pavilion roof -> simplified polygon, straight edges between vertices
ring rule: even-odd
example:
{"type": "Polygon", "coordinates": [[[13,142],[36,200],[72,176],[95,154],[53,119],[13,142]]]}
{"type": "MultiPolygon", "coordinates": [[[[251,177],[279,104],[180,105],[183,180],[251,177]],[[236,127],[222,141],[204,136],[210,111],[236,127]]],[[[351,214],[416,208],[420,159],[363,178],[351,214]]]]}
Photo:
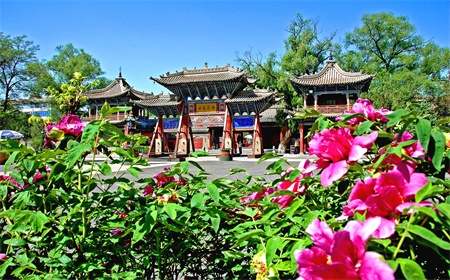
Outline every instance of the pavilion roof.
{"type": "Polygon", "coordinates": [[[370,83],[374,76],[375,75],[365,74],[361,71],[357,72],[347,72],[340,68],[338,64],[333,60],[329,60],[319,73],[292,78],[291,82],[295,89],[296,86],[311,87],[334,86],[346,85],[363,84],[370,83]]]}
{"type": "Polygon", "coordinates": [[[130,100],[131,103],[145,109],[149,111],[156,116],[165,116],[167,117],[172,116],[176,116],[180,115],[179,105],[180,105],[182,101],[178,101],[176,95],[159,94],[161,95],[156,95],[150,98],[138,100],[130,100]]]}
{"type": "Polygon", "coordinates": [[[205,67],[198,69],[195,68],[190,70],[185,67],[182,71],[177,71],[174,73],[167,72],[166,75],[162,75],[158,78],[150,77],[150,79],[160,84],[183,99],[191,98],[192,99],[223,99],[229,96],[233,96],[234,93],[245,88],[249,84],[253,83],[257,80],[247,76],[245,71],[238,68],[231,67],[229,64],[224,67],[219,67],[209,68],[205,62],[205,67]]]}
{"type": "Polygon", "coordinates": [[[152,93],[147,93],[136,90],[127,83],[126,79],[122,78],[121,73],[118,78],[117,78],[110,84],[104,88],[100,89],[96,89],[83,93],[87,98],[92,100],[99,99],[106,99],[115,98],[128,97],[131,99],[143,99],[150,98],[155,95],[152,93]]]}

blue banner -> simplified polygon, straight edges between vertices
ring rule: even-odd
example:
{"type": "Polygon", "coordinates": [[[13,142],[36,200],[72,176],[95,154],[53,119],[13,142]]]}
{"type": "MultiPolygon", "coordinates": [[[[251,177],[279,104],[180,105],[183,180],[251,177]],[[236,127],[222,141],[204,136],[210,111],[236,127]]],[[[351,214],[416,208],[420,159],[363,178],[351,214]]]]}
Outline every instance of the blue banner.
{"type": "Polygon", "coordinates": [[[252,117],[242,117],[238,118],[233,118],[234,127],[237,128],[253,128],[254,122],[254,118],[252,117]]]}
{"type": "Polygon", "coordinates": [[[179,119],[165,119],[164,122],[164,130],[176,130],[178,129],[179,119]]]}

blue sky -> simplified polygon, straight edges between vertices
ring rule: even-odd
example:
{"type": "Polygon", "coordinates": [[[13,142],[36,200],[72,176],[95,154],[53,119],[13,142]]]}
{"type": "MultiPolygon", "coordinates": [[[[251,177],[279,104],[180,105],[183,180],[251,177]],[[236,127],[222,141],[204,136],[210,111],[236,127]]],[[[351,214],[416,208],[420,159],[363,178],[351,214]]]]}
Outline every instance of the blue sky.
{"type": "Polygon", "coordinates": [[[150,80],[150,76],[156,77],[167,72],[181,71],[185,67],[190,69],[203,67],[206,61],[210,67],[230,65],[236,66],[236,54],[251,50],[266,55],[274,51],[281,55],[284,51],[284,41],[288,36],[286,29],[299,12],[305,18],[317,19],[324,36],[337,30],[337,39],[343,39],[346,33],[361,25],[361,16],[367,13],[390,12],[397,16],[406,16],[417,29],[417,33],[427,39],[431,39],[440,46],[450,47],[450,1],[446,0],[359,0],[345,1],[305,0],[227,0],[192,1],[186,0],[93,0],[87,1],[65,0],[0,0],[0,31],[7,35],[16,36],[24,35],[40,47],[37,58],[48,60],[54,55],[56,46],[71,43],[77,48],[81,48],[99,60],[107,78],[113,79],[117,77],[121,66],[123,76],[136,90],[158,93],[167,90],[150,80]]]}

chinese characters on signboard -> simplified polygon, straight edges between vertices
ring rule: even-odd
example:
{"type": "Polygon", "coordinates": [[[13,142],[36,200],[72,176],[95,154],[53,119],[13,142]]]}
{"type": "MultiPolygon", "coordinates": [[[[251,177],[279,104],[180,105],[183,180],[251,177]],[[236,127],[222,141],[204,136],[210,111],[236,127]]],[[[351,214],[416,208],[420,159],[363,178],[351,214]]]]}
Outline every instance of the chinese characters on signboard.
{"type": "Polygon", "coordinates": [[[196,104],[196,112],[199,113],[213,112],[217,112],[217,104],[215,103],[207,103],[203,104],[196,104]]]}

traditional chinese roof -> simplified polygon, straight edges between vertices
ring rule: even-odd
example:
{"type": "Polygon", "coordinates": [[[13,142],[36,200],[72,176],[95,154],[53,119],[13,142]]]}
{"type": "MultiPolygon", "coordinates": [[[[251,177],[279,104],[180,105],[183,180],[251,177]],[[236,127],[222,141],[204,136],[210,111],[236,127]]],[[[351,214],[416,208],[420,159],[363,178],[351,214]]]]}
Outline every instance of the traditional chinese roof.
{"type": "Polygon", "coordinates": [[[145,109],[149,111],[156,116],[165,116],[167,117],[172,116],[176,116],[180,115],[179,105],[180,105],[182,101],[178,101],[175,95],[160,94],[147,99],[135,100],[130,100],[131,103],[145,109]]]}
{"type": "Polygon", "coordinates": [[[106,87],[101,89],[96,89],[83,93],[89,100],[96,100],[100,99],[101,100],[117,98],[129,98],[133,100],[144,99],[154,97],[153,93],[149,94],[144,92],[138,91],[131,87],[126,81],[127,80],[122,77],[120,73],[118,78],[117,78],[110,84],[106,87]]]}
{"type": "Polygon", "coordinates": [[[365,90],[369,88],[370,83],[374,76],[375,75],[365,74],[361,71],[357,72],[347,72],[340,68],[338,64],[333,60],[329,60],[319,73],[315,74],[298,77],[291,79],[291,83],[296,90],[300,89],[303,93],[305,89],[310,89],[316,87],[326,87],[341,86],[350,85],[356,88],[361,90],[365,90]]]}
{"type": "Polygon", "coordinates": [[[222,67],[209,68],[205,62],[205,67],[197,70],[196,68],[189,70],[185,68],[181,72],[177,71],[174,73],[166,73],[166,75],[160,75],[160,78],[149,77],[150,79],[162,85],[175,94],[181,99],[187,100],[189,97],[191,100],[198,99],[224,99],[228,97],[231,97],[237,92],[244,89],[249,84],[253,83],[257,80],[246,76],[246,72],[238,68],[234,68],[229,65],[222,67]]]}
{"type": "Polygon", "coordinates": [[[257,88],[253,90],[249,90],[241,91],[237,92],[233,98],[226,99],[225,102],[229,110],[232,115],[249,115],[260,114],[276,102],[275,97],[276,92],[272,91],[268,89],[259,89],[257,88]]]}

